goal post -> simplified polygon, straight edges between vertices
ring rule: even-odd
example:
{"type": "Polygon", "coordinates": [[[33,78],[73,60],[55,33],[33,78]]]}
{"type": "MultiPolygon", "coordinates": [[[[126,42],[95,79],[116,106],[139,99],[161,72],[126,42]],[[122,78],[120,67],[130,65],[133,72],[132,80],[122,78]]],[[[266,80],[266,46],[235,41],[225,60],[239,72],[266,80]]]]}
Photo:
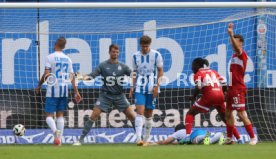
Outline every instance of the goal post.
{"type": "MultiPolygon", "coordinates": [[[[158,3],[154,2],[144,3],[136,2],[132,3],[0,3],[0,38],[1,42],[0,69],[0,144],[17,143],[51,143],[54,139],[46,125],[44,112],[45,90],[45,84],[41,95],[34,94],[34,90],[45,67],[44,62],[47,55],[53,51],[54,43],[59,36],[64,36],[68,42],[64,51],[72,60],[74,71],[84,74],[89,73],[101,62],[109,58],[108,47],[112,42],[118,44],[120,48],[119,60],[125,63],[131,67],[131,54],[139,50],[139,36],[148,35],[152,38],[152,48],[160,52],[164,60],[164,71],[168,81],[161,88],[156,110],[154,110],[154,126],[151,140],[155,141],[166,138],[177,124],[183,122],[186,113],[192,104],[188,98],[192,93],[193,86],[191,64],[194,58],[203,57],[209,60],[210,66],[228,79],[229,62],[232,54],[232,50],[227,33],[227,23],[234,22],[234,32],[243,35],[245,39],[244,49],[248,54],[248,62],[244,80],[247,86],[247,103],[246,108],[260,141],[276,141],[276,53],[275,42],[276,16],[276,2],[214,2],[198,3],[194,2],[182,3],[176,2],[158,3]],[[12,134],[11,127],[20,123],[27,127],[25,137],[15,138],[12,134]]],[[[84,143],[124,143],[135,142],[135,134],[124,114],[115,108],[101,114],[100,118],[94,125],[84,143]]],[[[77,83],[84,100],[79,104],[74,104],[71,89],[68,103],[72,108],[68,108],[65,114],[65,129],[63,142],[69,144],[77,140],[84,123],[88,118],[99,94],[100,86],[95,83],[81,81],[77,83]]],[[[216,111],[212,109],[210,113],[197,115],[195,119],[194,127],[214,131],[226,131],[225,126],[218,116],[216,111]]],[[[238,128],[244,140],[248,141],[249,137],[244,129],[241,121],[235,116],[238,128]]],[[[128,92],[129,86],[125,85],[125,92],[128,92]]],[[[131,103],[135,102],[130,98],[131,103]]]]}
{"type": "Polygon", "coordinates": [[[101,2],[91,3],[87,2],[69,3],[71,2],[63,3],[32,3],[29,2],[25,3],[1,3],[0,8],[63,8],[67,9],[72,8],[122,8],[130,9],[128,8],[272,8],[276,7],[276,2],[234,2],[236,3],[230,2],[101,2]]]}

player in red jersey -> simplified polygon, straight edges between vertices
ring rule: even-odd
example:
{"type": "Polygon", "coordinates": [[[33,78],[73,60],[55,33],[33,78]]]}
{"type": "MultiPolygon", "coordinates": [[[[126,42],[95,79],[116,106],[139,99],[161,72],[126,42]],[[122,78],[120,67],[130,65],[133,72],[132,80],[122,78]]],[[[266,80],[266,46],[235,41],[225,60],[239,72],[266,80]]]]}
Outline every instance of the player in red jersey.
{"type": "Polygon", "coordinates": [[[229,86],[227,94],[226,114],[227,126],[227,137],[225,143],[227,144],[231,144],[233,143],[232,138],[234,125],[234,121],[233,110],[237,110],[238,114],[238,117],[242,120],[247,131],[251,139],[249,143],[249,144],[254,145],[256,145],[257,141],[257,139],[254,134],[253,127],[251,122],[249,119],[245,110],[246,86],[244,82],[244,78],[247,62],[247,56],[246,52],[242,49],[242,47],[244,40],[243,36],[236,34],[234,34],[233,29],[234,24],[230,23],[229,25],[228,23],[228,32],[230,39],[230,40],[234,53],[231,59],[230,70],[230,79],[229,86]]]}
{"type": "MultiPolygon", "coordinates": [[[[223,88],[226,92],[227,89],[226,82],[223,77],[219,75],[216,71],[209,69],[209,64],[208,60],[201,58],[195,58],[192,64],[192,69],[195,75],[194,74],[195,87],[194,94],[191,98],[191,99],[194,103],[192,107],[189,110],[186,115],[185,121],[186,133],[187,135],[191,134],[193,122],[194,122],[194,116],[198,114],[199,113],[206,113],[209,111],[210,107],[215,107],[220,115],[222,122],[223,120],[226,124],[225,115],[224,93],[223,88]],[[196,102],[197,95],[198,96],[200,92],[201,90],[202,96],[203,97],[199,98],[196,102]]],[[[240,136],[236,128],[234,126],[234,135],[237,139],[239,142],[240,136]]]]}

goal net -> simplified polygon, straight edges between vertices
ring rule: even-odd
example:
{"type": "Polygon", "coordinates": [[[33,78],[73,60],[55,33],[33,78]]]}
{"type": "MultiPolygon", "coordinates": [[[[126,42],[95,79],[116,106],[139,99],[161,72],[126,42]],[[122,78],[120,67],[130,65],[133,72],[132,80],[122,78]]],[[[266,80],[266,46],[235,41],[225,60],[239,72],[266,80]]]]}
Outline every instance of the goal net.
{"type": "MultiPolygon", "coordinates": [[[[74,71],[84,74],[90,73],[101,62],[109,58],[108,48],[111,43],[119,44],[120,48],[119,60],[131,66],[131,54],[139,50],[139,38],[143,35],[148,35],[153,39],[152,48],[160,52],[164,60],[164,71],[167,78],[167,84],[162,86],[154,116],[154,122],[151,141],[155,141],[166,138],[168,134],[172,133],[176,125],[184,121],[185,115],[192,104],[189,100],[193,88],[191,64],[196,57],[204,57],[208,59],[211,67],[227,78],[232,50],[227,32],[227,23],[234,22],[234,32],[243,35],[245,39],[244,48],[248,55],[248,62],[245,77],[247,88],[247,102],[246,107],[249,117],[252,121],[260,141],[276,141],[276,134],[276,50],[275,45],[276,13],[274,8],[182,8],[177,8],[53,8],[12,8],[0,9],[0,37],[1,41],[0,70],[0,143],[51,143],[53,138],[46,125],[44,112],[45,96],[45,84],[40,95],[34,93],[35,88],[44,71],[45,66],[44,62],[47,55],[53,52],[54,41],[60,36],[66,37],[67,43],[64,52],[72,59],[74,71]],[[25,137],[16,139],[12,134],[11,128],[18,123],[24,124],[27,129],[25,137]]],[[[86,143],[124,143],[135,142],[135,134],[130,123],[124,114],[119,112],[116,108],[112,108],[107,112],[102,113],[100,118],[94,125],[89,135],[85,140],[86,143]]],[[[79,81],[78,85],[83,101],[79,104],[74,104],[74,108],[68,108],[65,114],[65,129],[63,143],[72,143],[77,140],[84,123],[88,119],[101,87],[94,83],[79,81]]],[[[211,110],[208,114],[196,115],[194,127],[213,131],[226,131],[225,126],[218,116],[216,110],[211,110]]],[[[236,124],[245,141],[249,139],[241,121],[236,116],[236,124]]],[[[73,97],[71,88],[68,102],[72,106],[73,97]]],[[[125,92],[128,92],[129,86],[125,86],[125,92]]],[[[130,98],[131,103],[135,102],[130,98]]]]}

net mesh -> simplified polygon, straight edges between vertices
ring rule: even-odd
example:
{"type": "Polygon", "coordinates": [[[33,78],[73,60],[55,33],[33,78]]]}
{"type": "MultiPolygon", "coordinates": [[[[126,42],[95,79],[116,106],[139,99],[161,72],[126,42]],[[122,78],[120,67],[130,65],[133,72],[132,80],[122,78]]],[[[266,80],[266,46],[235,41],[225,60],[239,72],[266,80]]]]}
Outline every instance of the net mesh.
{"type": "MultiPolygon", "coordinates": [[[[162,9],[0,9],[0,35],[1,43],[0,47],[2,51],[0,62],[1,81],[0,86],[0,108],[1,128],[8,129],[19,123],[23,124],[28,128],[47,128],[44,113],[45,90],[39,95],[34,94],[34,89],[44,70],[44,60],[47,55],[52,52],[55,40],[60,36],[64,36],[68,40],[64,51],[72,59],[75,72],[88,73],[95,69],[98,64],[108,58],[108,47],[112,42],[120,45],[120,53],[119,60],[131,66],[131,54],[139,50],[139,37],[146,34],[153,39],[152,48],[160,51],[164,60],[164,70],[169,82],[166,86],[162,86],[158,101],[157,108],[154,112],[154,127],[159,128],[173,127],[184,120],[185,114],[192,104],[188,99],[192,92],[193,87],[191,65],[194,58],[199,57],[204,57],[208,59],[212,69],[216,70],[222,75],[228,78],[228,70],[232,51],[226,29],[229,22],[234,22],[235,33],[242,34],[245,38],[244,49],[247,53],[249,58],[245,78],[247,86],[247,108],[249,116],[257,130],[259,138],[264,141],[274,141],[276,137],[276,104],[275,95],[276,81],[275,26],[276,20],[275,9],[264,9],[258,10],[254,8],[218,9],[202,9],[198,8],[190,9],[174,8],[176,9],[162,9]],[[263,28],[260,24],[265,24],[265,30],[263,28]]],[[[82,128],[84,122],[91,113],[91,109],[97,99],[100,88],[99,86],[89,86],[81,81],[78,84],[83,99],[82,103],[77,104],[66,112],[66,128],[82,128]]],[[[103,113],[98,121],[94,126],[94,130],[107,127],[109,131],[125,127],[131,127],[124,114],[115,109],[111,108],[109,112],[103,113]]],[[[195,121],[195,127],[209,127],[216,129],[225,126],[219,118],[216,111],[212,109],[210,113],[198,115],[195,121]]],[[[237,125],[242,127],[242,122],[237,118],[237,125]]],[[[68,102],[73,100],[72,91],[68,102]]],[[[124,91],[128,92],[128,86],[124,91]]]]}

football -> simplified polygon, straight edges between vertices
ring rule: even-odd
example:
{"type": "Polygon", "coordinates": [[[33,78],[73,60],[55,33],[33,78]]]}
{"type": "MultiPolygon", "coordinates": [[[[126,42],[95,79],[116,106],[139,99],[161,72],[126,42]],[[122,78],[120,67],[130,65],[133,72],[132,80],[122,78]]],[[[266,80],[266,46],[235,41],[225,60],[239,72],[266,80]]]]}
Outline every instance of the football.
{"type": "Polygon", "coordinates": [[[25,129],[24,125],[20,124],[16,124],[18,125],[15,125],[13,129],[13,133],[17,136],[23,136],[25,133],[25,129]]]}

